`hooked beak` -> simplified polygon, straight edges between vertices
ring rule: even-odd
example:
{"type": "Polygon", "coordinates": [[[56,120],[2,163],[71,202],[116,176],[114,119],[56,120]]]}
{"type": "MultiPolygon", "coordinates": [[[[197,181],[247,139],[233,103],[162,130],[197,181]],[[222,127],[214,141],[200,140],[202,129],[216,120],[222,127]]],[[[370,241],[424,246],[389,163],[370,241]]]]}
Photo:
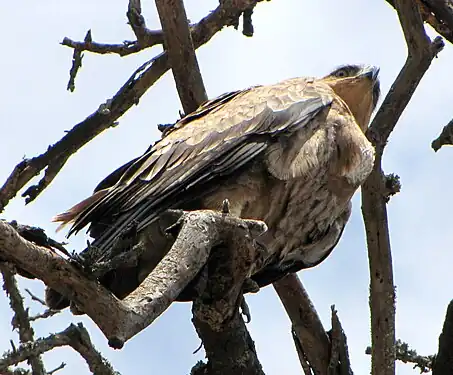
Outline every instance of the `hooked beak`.
{"type": "Polygon", "coordinates": [[[360,73],[359,76],[364,77],[365,77],[372,80],[373,82],[377,81],[380,69],[381,68],[379,68],[375,66],[365,66],[360,73]]]}

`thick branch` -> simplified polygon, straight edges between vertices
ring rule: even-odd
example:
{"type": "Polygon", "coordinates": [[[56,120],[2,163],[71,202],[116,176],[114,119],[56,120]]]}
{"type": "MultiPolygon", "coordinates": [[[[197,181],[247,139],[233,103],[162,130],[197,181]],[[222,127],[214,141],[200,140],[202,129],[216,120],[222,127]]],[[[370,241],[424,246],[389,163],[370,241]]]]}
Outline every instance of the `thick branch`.
{"type": "Polygon", "coordinates": [[[316,374],[327,374],[330,356],[329,339],[314,307],[304,287],[296,274],[292,274],[286,276],[273,284],[275,289],[281,300],[292,323],[293,330],[296,333],[309,362],[316,374]]]}
{"type": "Polygon", "coordinates": [[[185,113],[190,113],[196,110],[201,103],[207,100],[207,96],[200,71],[194,48],[184,5],[182,0],[156,0],[156,4],[165,38],[165,48],[168,55],[179,96],[185,113]]]}
{"type": "Polygon", "coordinates": [[[63,331],[37,340],[33,342],[24,343],[16,349],[12,351],[6,352],[0,360],[0,374],[10,366],[15,365],[31,357],[36,357],[57,347],[66,346],[70,346],[80,354],[86,361],[92,373],[99,375],[118,375],[119,373],[115,371],[106,359],[96,350],[92,344],[88,333],[80,322],[77,326],[72,324],[63,331]]]}
{"type": "MultiPolygon", "coordinates": [[[[96,282],[90,280],[67,261],[54,253],[27,241],[18,235],[12,227],[5,222],[0,222],[0,259],[11,261],[21,268],[45,282],[50,287],[56,290],[73,301],[79,309],[89,315],[104,333],[112,347],[119,348],[129,339],[152,323],[179,295],[205,264],[213,247],[220,243],[231,243],[232,239],[237,239],[235,250],[249,251],[254,238],[266,229],[263,223],[251,220],[244,220],[209,211],[200,211],[184,214],[180,223],[181,229],[175,242],[171,249],[158,265],[136,290],[121,302],[96,282]]],[[[250,266],[260,267],[268,254],[263,254],[255,257],[250,266]]]]}
{"type": "Polygon", "coordinates": [[[207,375],[235,374],[252,375],[264,375],[261,365],[258,360],[254,344],[246,328],[243,320],[239,312],[239,305],[242,298],[242,287],[251,270],[250,265],[255,257],[255,249],[249,245],[245,246],[240,236],[230,237],[235,243],[231,243],[226,246],[221,246],[213,252],[208,265],[203,272],[200,282],[205,284],[204,292],[193,302],[193,323],[204,346],[208,360],[207,369],[207,375]]]}
{"type": "MultiPolygon", "coordinates": [[[[9,265],[5,263],[0,263],[0,270],[3,275],[4,283],[3,287],[10,299],[10,305],[15,314],[12,323],[13,328],[17,328],[19,333],[19,338],[21,343],[34,343],[34,331],[31,326],[28,311],[24,307],[23,298],[17,286],[13,271],[9,265]]],[[[32,355],[27,358],[32,369],[34,375],[44,375],[46,372],[44,365],[39,355],[32,355]]]]}
{"type": "Polygon", "coordinates": [[[432,60],[443,47],[443,40],[438,37],[432,43],[426,34],[416,3],[410,0],[395,0],[395,4],[407,43],[408,51],[407,61],[392,86],[382,105],[369,128],[367,135],[376,148],[376,156],[374,168],[366,183],[362,187],[362,209],[366,230],[370,270],[370,298],[372,337],[372,374],[391,375],[395,374],[395,297],[393,279],[392,260],[387,219],[385,178],[381,169],[381,162],[384,148],[390,134],[424,74],[429,67],[432,60]]]}
{"type": "Polygon", "coordinates": [[[439,338],[439,348],[437,356],[433,364],[433,375],[452,375],[453,373],[453,307],[453,301],[450,301],[448,306],[446,315],[443,327],[442,332],[439,338]]]}
{"type": "MultiPolygon", "coordinates": [[[[46,152],[36,157],[24,160],[15,167],[0,191],[0,213],[17,192],[21,189],[33,178],[39,174],[42,170],[46,169],[45,175],[38,184],[30,187],[21,195],[27,197],[26,203],[33,200],[47,187],[64,165],[70,156],[103,131],[116,124],[116,120],[120,117],[135,104],[137,104],[142,95],[170,68],[167,53],[162,53],[137,69],[129,79],[114,96],[103,104],[92,114],[78,124],[59,141],[48,148],[46,152]]],[[[197,48],[209,41],[213,35],[226,26],[232,25],[242,11],[250,6],[250,0],[225,0],[211,13],[194,26],[192,38],[194,47],[197,48]]]]}

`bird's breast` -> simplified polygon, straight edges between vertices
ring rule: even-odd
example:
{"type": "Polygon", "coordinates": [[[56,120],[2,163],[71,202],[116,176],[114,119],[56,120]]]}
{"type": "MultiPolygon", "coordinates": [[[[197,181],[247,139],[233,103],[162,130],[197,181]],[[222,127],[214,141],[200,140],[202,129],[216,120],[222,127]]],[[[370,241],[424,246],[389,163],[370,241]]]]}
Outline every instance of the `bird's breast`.
{"type": "Polygon", "coordinates": [[[335,246],[350,215],[350,200],[357,189],[365,180],[371,171],[374,163],[374,149],[352,118],[338,116],[335,107],[328,116],[324,126],[319,128],[309,139],[304,142],[296,156],[287,158],[288,149],[284,143],[278,143],[269,151],[267,163],[270,176],[265,203],[258,206],[253,206],[241,216],[260,218],[267,223],[269,230],[263,237],[263,242],[283,262],[296,260],[301,261],[308,267],[319,263],[335,246]]]}
{"type": "Polygon", "coordinates": [[[252,207],[244,216],[249,217],[259,217],[267,223],[269,229],[263,236],[262,241],[273,254],[278,254],[278,258],[283,262],[294,260],[302,261],[308,266],[318,263],[332,248],[337,242],[345,223],[344,216],[347,211],[346,219],[349,215],[350,196],[339,196],[331,190],[329,178],[320,167],[311,179],[300,178],[283,181],[275,180],[267,198],[262,205],[252,207]],[[339,217],[342,222],[338,225],[339,217]]]}

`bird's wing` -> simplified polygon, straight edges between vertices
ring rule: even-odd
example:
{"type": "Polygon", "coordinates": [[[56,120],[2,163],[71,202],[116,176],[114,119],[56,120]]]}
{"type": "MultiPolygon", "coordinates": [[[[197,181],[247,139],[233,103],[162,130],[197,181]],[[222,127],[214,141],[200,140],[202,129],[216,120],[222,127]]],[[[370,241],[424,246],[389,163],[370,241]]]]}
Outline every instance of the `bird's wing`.
{"type": "Polygon", "coordinates": [[[138,231],[156,219],[161,212],[176,207],[189,198],[196,199],[196,195],[209,190],[218,185],[223,177],[229,176],[265,150],[273,139],[282,135],[288,135],[305,126],[321,111],[330,105],[333,99],[328,89],[320,90],[313,84],[313,80],[298,78],[270,86],[258,86],[243,91],[226,94],[203,105],[195,112],[182,119],[160,140],[153,145],[148,151],[129,166],[115,185],[97,192],[98,196],[87,203],[76,215],[74,224],[69,234],[81,229],[89,223],[101,221],[106,217],[115,217],[114,223],[93,245],[103,250],[132,223],[138,231]]]}

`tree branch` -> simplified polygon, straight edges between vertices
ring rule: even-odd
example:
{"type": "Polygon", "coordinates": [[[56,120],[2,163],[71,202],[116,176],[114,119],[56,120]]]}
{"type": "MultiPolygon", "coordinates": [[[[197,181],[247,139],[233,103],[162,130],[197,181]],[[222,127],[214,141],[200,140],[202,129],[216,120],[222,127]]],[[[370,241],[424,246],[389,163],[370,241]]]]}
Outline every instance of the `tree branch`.
{"type": "Polygon", "coordinates": [[[301,282],[296,274],[290,274],[273,283],[275,289],[282,302],[289,317],[292,323],[292,329],[296,334],[309,363],[315,374],[327,374],[327,369],[329,365],[330,353],[330,347],[329,338],[309,297],[301,282]]]}
{"type": "MultiPolygon", "coordinates": [[[[23,343],[34,343],[34,331],[31,326],[28,311],[28,309],[24,309],[23,298],[18,288],[14,275],[14,268],[7,264],[0,262],[0,270],[3,276],[3,287],[10,299],[10,305],[15,314],[12,321],[12,325],[13,329],[18,329],[20,342],[23,343]]],[[[31,355],[26,359],[28,359],[34,375],[45,375],[46,373],[41,357],[38,355],[31,355]]]]}
{"type": "MultiPolygon", "coordinates": [[[[451,2],[447,0],[414,0],[418,7],[421,15],[424,22],[426,22],[438,33],[451,43],[453,43],[453,10],[451,6],[451,2]]],[[[388,3],[396,9],[395,2],[394,0],[386,0],[388,3]]]]}
{"type": "Polygon", "coordinates": [[[208,361],[205,371],[209,375],[233,374],[254,375],[264,375],[261,365],[258,359],[254,344],[247,330],[244,322],[239,312],[239,306],[242,299],[242,288],[245,281],[250,274],[250,265],[256,256],[254,248],[244,244],[240,236],[230,237],[235,243],[231,243],[226,246],[220,246],[213,251],[208,265],[201,277],[201,283],[205,285],[204,290],[194,302],[192,310],[193,314],[193,323],[199,336],[203,343],[208,361]]]}
{"type": "Polygon", "coordinates": [[[442,50],[444,44],[440,36],[431,42],[425,31],[416,3],[410,0],[395,0],[395,4],[408,48],[408,56],[405,64],[390,90],[368,130],[367,135],[376,148],[375,164],[372,173],[362,187],[362,210],[366,231],[370,270],[370,299],[372,334],[372,375],[393,375],[395,371],[395,296],[393,280],[392,260],[386,206],[386,196],[385,180],[381,166],[382,155],[388,138],[421,79],[429,67],[433,58],[442,50]]]}
{"type": "MultiPolygon", "coordinates": [[[[184,214],[179,222],[180,230],[177,238],[169,252],[136,290],[121,302],[98,283],[89,279],[80,271],[66,260],[45,248],[36,245],[23,239],[8,223],[0,221],[0,259],[10,261],[41,280],[74,302],[78,309],[86,313],[98,326],[109,340],[109,344],[115,348],[121,348],[125,342],[153,322],[178,296],[195,277],[206,263],[212,248],[220,243],[234,244],[234,248],[238,254],[254,251],[253,240],[267,228],[264,223],[252,220],[243,220],[223,214],[210,211],[198,211],[184,214]]],[[[253,261],[248,262],[249,267],[260,267],[270,254],[263,253],[254,255],[253,261]]]]}
{"type": "Polygon", "coordinates": [[[165,38],[165,49],[168,54],[170,63],[178,92],[183,108],[186,114],[190,113],[196,110],[201,103],[207,100],[207,96],[200,71],[194,48],[184,5],[182,0],[156,0],[156,4],[165,38]]]}
{"type": "Polygon", "coordinates": [[[63,331],[49,336],[45,338],[41,338],[33,342],[28,342],[23,344],[14,350],[6,352],[0,360],[0,372],[2,373],[10,366],[15,365],[31,357],[36,357],[57,347],[66,346],[70,346],[80,354],[84,358],[88,365],[91,372],[97,375],[120,375],[112,367],[108,361],[96,350],[92,344],[88,333],[80,322],[76,325],[72,324],[63,331]]]}
{"type": "Polygon", "coordinates": [[[117,54],[122,57],[139,52],[147,48],[163,43],[163,35],[160,30],[152,31],[150,29],[146,44],[141,44],[137,41],[125,41],[122,43],[113,43],[115,44],[102,43],[91,41],[76,41],[66,37],[62,40],[61,45],[69,47],[81,52],[86,51],[98,54],[117,54]]]}
{"type": "MultiPolygon", "coordinates": [[[[138,104],[140,98],[170,67],[167,54],[164,52],[139,67],[115,95],[84,120],[78,124],[59,141],[48,148],[46,152],[36,157],[24,160],[16,166],[0,190],[0,213],[4,209],[10,200],[33,178],[39,174],[42,170],[46,169],[44,176],[37,185],[30,186],[22,195],[28,203],[35,199],[51,182],[69,158],[73,154],[94,138],[105,130],[117,124],[116,121],[135,104],[138,104]]],[[[215,33],[219,31],[225,26],[233,25],[244,9],[250,7],[250,3],[256,3],[256,1],[246,0],[224,0],[215,10],[196,24],[193,29],[192,39],[195,49],[209,41],[215,33]]]]}
{"type": "Polygon", "coordinates": [[[453,344],[453,299],[449,304],[447,310],[442,332],[439,338],[439,346],[438,353],[433,364],[433,375],[453,375],[453,350],[452,352],[453,344]]]}
{"type": "MultiPolygon", "coordinates": [[[[408,344],[398,339],[395,344],[396,350],[396,360],[400,361],[404,363],[410,363],[414,364],[413,369],[418,368],[421,373],[428,373],[432,371],[435,356],[432,355],[428,356],[422,356],[418,354],[415,350],[410,349],[408,344]]],[[[370,355],[372,351],[371,347],[367,347],[365,353],[370,355]]],[[[443,374],[448,375],[448,372],[439,372],[439,374],[443,374]]],[[[452,349],[449,347],[449,351],[452,349]]]]}

